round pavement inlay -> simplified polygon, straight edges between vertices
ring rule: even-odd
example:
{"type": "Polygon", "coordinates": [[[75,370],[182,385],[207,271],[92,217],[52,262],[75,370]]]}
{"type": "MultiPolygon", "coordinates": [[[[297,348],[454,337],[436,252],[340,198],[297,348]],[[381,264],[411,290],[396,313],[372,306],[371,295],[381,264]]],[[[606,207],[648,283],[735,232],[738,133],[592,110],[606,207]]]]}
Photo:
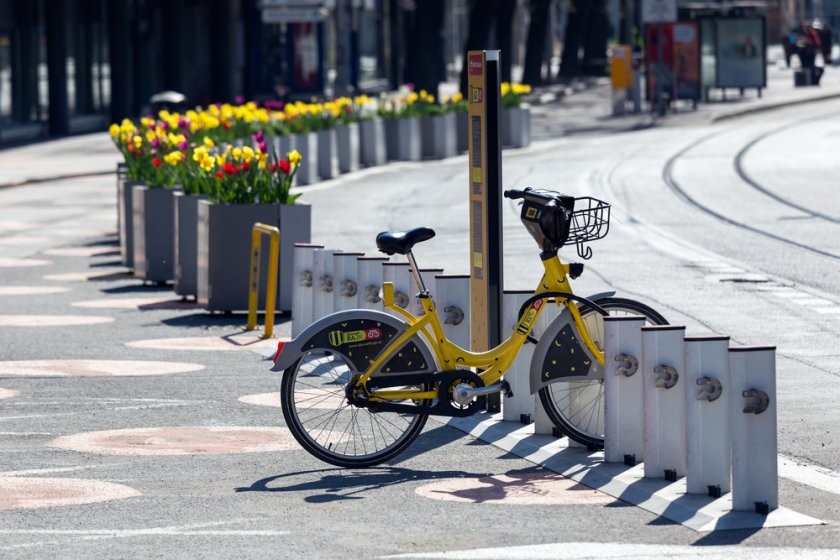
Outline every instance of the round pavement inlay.
{"type": "Polygon", "coordinates": [[[60,326],[76,326],[109,323],[115,321],[114,317],[71,315],[0,315],[0,327],[35,327],[60,326]]]}
{"type": "Polygon", "coordinates": [[[68,292],[70,288],[54,286],[0,286],[0,296],[12,296],[35,295],[42,295],[68,292]]]}
{"type": "Polygon", "coordinates": [[[271,393],[267,393],[248,395],[243,396],[238,398],[238,401],[248,404],[260,406],[266,406],[279,408],[281,407],[280,394],[279,392],[273,392],[271,393]]]}
{"type": "Polygon", "coordinates": [[[150,339],[127,342],[126,346],[134,348],[169,350],[176,350],[183,351],[187,350],[204,351],[229,351],[252,350],[263,347],[276,348],[278,339],[262,339],[255,336],[232,335],[221,337],[215,336],[150,339]]]}
{"type": "Polygon", "coordinates": [[[63,247],[45,250],[42,254],[52,256],[81,257],[112,256],[120,255],[119,250],[112,247],[102,246],[83,246],[81,247],[63,247]]]}
{"type": "Polygon", "coordinates": [[[19,391],[10,389],[5,389],[0,386],[0,400],[5,399],[12,398],[17,396],[21,393],[19,391]]]}
{"type": "Polygon", "coordinates": [[[172,426],[166,427],[142,428],[92,432],[60,437],[51,442],[51,446],[80,452],[107,455],[182,455],[205,454],[210,455],[285,451],[299,448],[290,432],[285,428],[221,426],[210,427],[196,426],[172,426]]]}
{"type": "Polygon", "coordinates": [[[192,363],[157,361],[101,360],[31,360],[27,361],[0,361],[0,375],[27,377],[67,377],[74,376],[85,377],[166,375],[199,371],[205,369],[204,365],[192,363]]]}
{"type": "Polygon", "coordinates": [[[615,499],[556,473],[528,471],[510,473],[477,478],[448,479],[419,487],[414,491],[419,495],[430,499],[468,503],[490,503],[512,505],[564,505],[581,504],[590,505],[611,503],[615,499]]]}
{"type": "Polygon", "coordinates": [[[73,302],[71,305],[75,307],[85,308],[108,309],[136,309],[140,308],[149,309],[166,309],[195,308],[196,304],[192,302],[184,302],[180,300],[174,300],[170,298],[164,298],[159,297],[138,297],[116,298],[106,298],[73,302]]]}
{"type": "MultiPolygon", "coordinates": [[[[310,390],[297,390],[296,395],[297,403],[300,408],[334,410],[341,407],[346,404],[346,399],[343,392],[336,393],[332,393],[316,389],[310,390]]],[[[281,407],[280,396],[279,392],[258,394],[241,396],[238,401],[248,404],[260,406],[281,407]]]]}
{"type": "Polygon", "coordinates": [[[52,264],[51,261],[39,259],[21,258],[0,257],[0,268],[8,268],[27,267],[44,266],[52,264]]]}
{"type": "Polygon", "coordinates": [[[93,480],[65,478],[49,478],[6,476],[0,476],[0,510],[7,510],[27,508],[37,508],[70,505],[76,505],[122,499],[140,495],[137,490],[124,485],[93,480]]]}

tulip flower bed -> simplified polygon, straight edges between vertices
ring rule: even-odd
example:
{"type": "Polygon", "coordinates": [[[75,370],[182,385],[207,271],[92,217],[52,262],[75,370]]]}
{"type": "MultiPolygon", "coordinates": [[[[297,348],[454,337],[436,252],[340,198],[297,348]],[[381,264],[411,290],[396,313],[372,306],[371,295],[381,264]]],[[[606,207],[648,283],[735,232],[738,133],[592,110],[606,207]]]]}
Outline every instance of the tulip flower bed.
{"type": "MultiPolygon", "coordinates": [[[[194,295],[210,309],[234,310],[240,306],[229,297],[221,307],[207,302],[200,294],[221,293],[221,285],[196,286],[214,274],[196,272],[198,259],[205,263],[214,249],[201,245],[216,237],[208,232],[199,233],[202,217],[218,224],[223,211],[209,210],[205,205],[261,208],[262,216],[277,216],[269,221],[280,223],[280,213],[265,209],[280,206],[299,207],[306,216],[295,221],[295,233],[281,233],[282,244],[290,255],[292,242],[309,242],[309,207],[296,203],[301,191],[292,193],[293,185],[303,185],[390,160],[438,159],[451,156],[466,148],[456,142],[468,106],[460,94],[439,101],[425,91],[415,92],[407,86],[394,93],[373,98],[364,95],[319,102],[216,104],[179,113],[165,111],[133,121],[128,119],[110,126],[111,137],[125,159],[125,173],[118,178],[122,259],[141,279],[159,282],[174,280],[177,294],[187,296],[194,295]],[[172,246],[166,251],[156,251],[162,237],[172,246]],[[175,217],[172,227],[161,216],[162,212],[175,217]],[[163,228],[172,230],[167,235],[153,235],[163,228]],[[151,191],[168,191],[168,195],[151,191]]],[[[530,86],[502,84],[502,103],[505,112],[522,111],[521,102],[530,86]]],[[[287,309],[288,296],[277,299],[282,309],[287,309]]],[[[249,239],[249,232],[227,234],[249,239]]],[[[291,284],[281,278],[281,291],[291,284]]],[[[235,248],[247,257],[249,249],[235,248]]],[[[249,218],[236,219],[245,224],[249,218]]]]}

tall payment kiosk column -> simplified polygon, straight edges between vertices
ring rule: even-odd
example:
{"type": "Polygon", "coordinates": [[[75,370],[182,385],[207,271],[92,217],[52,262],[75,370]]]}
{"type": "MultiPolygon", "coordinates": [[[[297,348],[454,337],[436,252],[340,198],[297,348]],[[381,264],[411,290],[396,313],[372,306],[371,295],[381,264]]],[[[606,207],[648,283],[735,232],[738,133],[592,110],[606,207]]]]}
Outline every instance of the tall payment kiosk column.
{"type": "MultiPolygon", "coordinates": [[[[467,56],[468,70],[469,163],[471,307],[471,351],[485,351],[501,343],[501,313],[503,282],[502,241],[501,135],[500,50],[487,51],[470,51],[467,56]]],[[[500,411],[500,395],[494,394],[487,397],[487,409],[492,412],[500,411]]]]}

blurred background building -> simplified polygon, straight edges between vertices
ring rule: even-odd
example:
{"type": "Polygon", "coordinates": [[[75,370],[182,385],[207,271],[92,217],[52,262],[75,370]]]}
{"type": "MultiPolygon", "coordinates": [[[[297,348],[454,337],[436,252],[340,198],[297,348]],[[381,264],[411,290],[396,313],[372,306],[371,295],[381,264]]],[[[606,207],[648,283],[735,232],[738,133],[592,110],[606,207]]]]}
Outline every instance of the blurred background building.
{"type": "MultiPolygon", "coordinates": [[[[145,113],[152,94],[166,89],[183,92],[192,106],[239,99],[284,99],[383,91],[409,82],[433,92],[440,82],[458,83],[465,49],[498,48],[503,51],[503,78],[537,85],[605,72],[608,42],[638,43],[642,0],[0,0],[0,144],[103,129],[109,121],[145,113]]],[[[817,18],[840,30],[840,0],[677,1],[681,18],[695,17],[709,11],[733,15],[746,10],[767,17],[768,43],[778,42],[803,21],[817,18]]]]}

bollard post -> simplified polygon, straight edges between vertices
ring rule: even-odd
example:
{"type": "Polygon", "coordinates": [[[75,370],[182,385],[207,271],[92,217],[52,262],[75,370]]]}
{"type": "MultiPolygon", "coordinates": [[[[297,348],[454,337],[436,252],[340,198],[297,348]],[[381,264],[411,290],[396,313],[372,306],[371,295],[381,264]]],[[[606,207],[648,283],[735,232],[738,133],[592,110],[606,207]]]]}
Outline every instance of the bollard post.
{"type": "Polygon", "coordinates": [[[729,349],[731,395],[729,400],[732,444],[732,492],[733,510],[750,511],[766,514],[778,507],[777,419],[775,346],[760,347],[733,347],[729,349]]]}
{"type": "MultiPolygon", "coordinates": [[[[535,434],[546,435],[554,435],[561,438],[563,435],[558,433],[557,428],[547,415],[541,402],[539,396],[535,394],[535,407],[534,426],[535,434]]],[[[531,336],[539,340],[546,329],[550,324],[561,312],[565,308],[559,307],[553,303],[548,303],[543,306],[543,310],[532,328],[531,336]]],[[[534,344],[526,343],[520,352],[526,352],[529,357],[529,362],[535,348],[534,344]]],[[[569,446],[575,446],[578,444],[569,440],[569,446]]],[[[508,336],[510,332],[502,332],[503,336],[508,336]]],[[[563,384],[568,386],[568,382],[563,384]]]]}
{"type": "Polygon", "coordinates": [[[685,383],[684,379],[685,359],[684,340],[685,326],[642,326],[642,339],[643,345],[641,373],[643,377],[644,438],[644,477],[649,478],[663,478],[672,482],[685,475],[686,463],[685,383]]]}
{"type": "Polygon", "coordinates": [[[313,310],[313,287],[314,283],[313,278],[314,251],[325,248],[323,245],[304,243],[296,243],[294,248],[292,300],[292,338],[296,337],[314,321],[313,310]]]}
{"type": "Polygon", "coordinates": [[[334,312],[334,301],[333,292],[335,288],[334,275],[334,255],[339,251],[332,249],[319,249],[314,252],[313,261],[313,320],[317,320],[334,312]]]}
{"type": "MultiPolygon", "coordinates": [[[[421,303],[417,296],[420,291],[413,274],[410,274],[409,283],[409,289],[408,293],[410,300],[408,311],[417,317],[422,316],[425,312],[421,303]]],[[[426,289],[434,296],[436,296],[436,276],[443,273],[443,269],[420,269],[420,274],[426,289]]]]}
{"type": "Polygon", "coordinates": [[[334,298],[333,307],[334,311],[340,311],[358,308],[358,258],[364,255],[364,253],[336,253],[334,256],[334,285],[333,294],[334,298]]]}
{"type": "MultiPolygon", "coordinates": [[[[383,264],[383,282],[392,282],[394,286],[394,301],[396,305],[404,309],[407,309],[412,298],[409,296],[411,271],[408,262],[387,262],[383,264]]],[[[403,317],[390,309],[386,309],[385,311],[403,320],[403,317]]]]}
{"type": "Polygon", "coordinates": [[[358,280],[357,284],[358,294],[358,303],[360,308],[379,310],[383,310],[383,305],[379,294],[382,288],[383,278],[383,264],[388,262],[388,257],[368,256],[358,257],[358,280]]]}
{"type": "MultiPolygon", "coordinates": [[[[531,360],[535,346],[526,342],[511,366],[506,373],[504,378],[508,383],[512,393],[510,397],[502,395],[502,408],[503,420],[516,422],[529,423],[536,421],[536,409],[538,396],[530,392],[530,370],[531,360]]],[[[533,291],[503,291],[502,306],[502,336],[506,337],[517,326],[519,318],[518,314],[521,307],[526,300],[533,295],[533,291]]]]}
{"type": "Polygon", "coordinates": [[[642,329],[646,320],[643,316],[631,316],[621,317],[604,317],[604,449],[606,462],[622,462],[631,467],[644,460],[643,374],[640,369],[642,354],[642,329]]]}
{"type": "Polygon", "coordinates": [[[434,297],[439,315],[443,323],[444,332],[449,340],[464,349],[470,348],[470,319],[469,315],[470,309],[470,277],[465,275],[436,275],[435,280],[435,290],[434,297]]]}
{"type": "Polygon", "coordinates": [[[706,494],[716,498],[730,491],[730,396],[728,336],[685,337],[685,379],[687,492],[691,494],[706,494]]]}

